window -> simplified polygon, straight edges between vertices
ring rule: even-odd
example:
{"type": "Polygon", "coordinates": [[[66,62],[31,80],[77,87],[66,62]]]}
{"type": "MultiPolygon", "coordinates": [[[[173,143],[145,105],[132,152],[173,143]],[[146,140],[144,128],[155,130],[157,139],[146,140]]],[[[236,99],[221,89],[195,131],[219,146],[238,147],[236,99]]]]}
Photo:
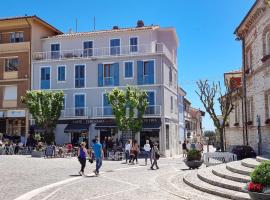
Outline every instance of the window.
{"type": "Polygon", "coordinates": [[[252,69],[252,53],[250,48],[247,52],[246,59],[246,63],[247,69],[252,69]]]}
{"type": "Polygon", "coordinates": [[[85,114],[85,95],[83,94],[76,94],[75,97],[75,116],[84,116],[85,114]]]}
{"type": "Polygon", "coordinates": [[[126,62],[123,64],[125,64],[124,68],[125,66],[125,78],[133,78],[133,62],[126,62]]]}
{"type": "Polygon", "coordinates": [[[84,48],[83,55],[84,57],[93,56],[93,41],[85,41],[83,44],[83,50],[84,48]]]}
{"type": "Polygon", "coordinates": [[[60,57],[60,44],[51,44],[51,59],[59,59],[60,57]]]}
{"type": "Polygon", "coordinates": [[[131,37],[130,40],[130,52],[137,52],[138,50],[138,38],[136,37],[131,37]]]}
{"type": "MultiPolygon", "coordinates": [[[[143,61],[142,64],[142,76],[143,77],[138,77],[138,82],[142,78],[142,84],[154,84],[154,61],[143,61]]],[[[138,70],[140,70],[140,64],[138,67],[138,70]]],[[[138,76],[140,75],[140,71],[138,71],[138,76]]]]}
{"type": "Polygon", "coordinates": [[[120,39],[111,39],[110,42],[110,55],[120,55],[120,39]]]}
{"type": "Polygon", "coordinates": [[[50,89],[50,67],[44,67],[42,68],[41,69],[41,83],[40,88],[43,89],[50,89]]]}
{"type": "Polygon", "coordinates": [[[17,100],[17,86],[8,86],[4,87],[4,100],[9,100],[7,101],[13,100],[17,100]]]}
{"type": "Polygon", "coordinates": [[[10,34],[10,42],[13,43],[17,43],[25,41],[24,40],[24,36],[23,32],[13,32],[11,33],[10,34]]]}
{"type": "Polygon", "coordinates": [[[18,71],[18,68],[19,62],[18,58],[8,58],[6,59],[5,60],[5,72],[18,71]]]}
{"type": "Polygon", "coordinates": [[[169,143],[170,144],[169,140],[170,142],[169,137],[169,126],[170,125],[166,124],[166,149],[167,151],[170,147],[169,143]]]}
{"type": "Polygon", "coordinates": [[[170,103],[171,107],[170,105],[171,111],[172,113],[173,111],[173,102],[174,104],[173,100],[173,96],[170,97],[170,101],[171,105],[170,103]]]}
{"type": "Polygon", "coordinates": [[[85,87],[85,66],[83,65],[76,65],[75,68],[75,88],[81,88],[85,87]]]}
{"type": "Polygon", "coordinates": [[[109,100],[106,94],[103,94],[103,114],[104,116],[108,115],[112,115],[113,114],[111,104],[110,106],[109,100]]]}
{"type": "Polygon", "coordinates": [[[170,67],[169,70],[169,81],[171,85],[172,82],[172,67],[170,67]]]}
{"type": "Polygon", "coordinates": [[[151,115],[155,114],[155,94],[152,90],[151,92],[147,92],[147,99],[148,105],[146,109],[145,114],[149,115],[153,114],[151,115]]]}
{"type": "Polygon", "coordinates": [[[113,64],[104,64],[104,77],[103,75],[104,85],[107,86],[111,86],[115,83],[112,82],[114,81],[113,76],[114,75],[113,64]]]}
{"type": "Polygon", "coordinates": [[[270,55],[270,30],[266,35],[266,42],[265,40],[266,50],[265,48],[266,52],[265,50],[266,54],[266,55],[270,55]]]}
{"type": "Polygon", "coordinates": [[[64,81],[66,80],[65,67],[66,66],[58,66],[58,80],[59,82],[64,81]]]}
{"type": "Polygon", "coordinates": [[[105,64],[98,64],[98,85],[99,87],[104,86],[118,86],[119,84],[119,63],[109,63],[105,64]]]}
{"type": "Polygon", "coordinates": [[[235,115],[235,123],[238,123],[239,125],[239,121],[240,115],[239,117],[240,113],[240,108],[238,104],[235,105],[235,111],[234,109],[235,115]]]}
{"type": "Polygon", "coordinates": [[[247,120],[251,122],[253,121],[253,99],[252,98],[248,100],[247,103],[247,113],[248,119],[247,120]]]}

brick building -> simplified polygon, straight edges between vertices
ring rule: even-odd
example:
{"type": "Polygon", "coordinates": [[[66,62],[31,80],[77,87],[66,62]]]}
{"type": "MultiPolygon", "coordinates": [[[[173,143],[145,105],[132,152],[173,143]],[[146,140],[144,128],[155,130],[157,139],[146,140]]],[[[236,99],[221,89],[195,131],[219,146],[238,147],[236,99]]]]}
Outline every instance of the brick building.
{"type": "MultiPolygon", "coordinates": [[[[227,146],[234,144],[244,144],[251,145],[256,150],[258,150],[258,143],[259,139],[258,128],[258,124],[260,125],[261,133],[262,153],[270,153],[270,69],[270,5],[264,0],[257,0],[243,20],[237,28],[235,32],[237,39],[242,41],[242,54],[243,60],[241,74],[235,75],[234,73],[234,81],[238,75],[238,82],[241,76],[241,85],[238,85],[235,97],[235,110],[231,113],[228,125],[225,132],[226,136],[225,138],[227,146]]],[[[233,80],[232,76],[229,80],[233,80]]]]}
{"type": "Polygon", "coordinates": [[[27,90],[31,88],[31,52],[40,50],[41,46],[41,38],[61,33],[61,32],[36,16],[26,16],[22,17],[4,18],[0,19],[0,94],[0,132],[6,137],[10,139],[19,139],[21,136],[25,138],[28,128],[29,120],[28,113],[24,106],[20,100],[27,90]]]}

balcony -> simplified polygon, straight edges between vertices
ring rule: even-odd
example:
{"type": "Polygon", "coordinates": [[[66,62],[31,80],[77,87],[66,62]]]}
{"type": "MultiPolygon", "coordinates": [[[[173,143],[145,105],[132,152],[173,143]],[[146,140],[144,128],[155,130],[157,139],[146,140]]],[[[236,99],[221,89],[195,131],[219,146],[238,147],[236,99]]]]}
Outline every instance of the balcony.
{"type": "Polygon", "coordinates": [[[77,107],[75,108],[67,108],[61,111],[61,115],[60,118],[62,119],[67,118],[71,119],[82,118],[90,118],[91,116],[91,110],[86,107],[77,107]]]}
{"type": "Polygon", "coordinates": [[[46,61],[56,60],[79,59],[93,59],[107,57],[127,56],[136,55],[142,55],[149,54],[162,53],[166,55],[173,62],[175,62],[175,60],[170,52],[166,46],[162,43],[148,43],[150,44],[131,45],[126,46],[108,47],[97,48],[81,49],[74,49],[70,50],[54,51],[36,52],[32,54],[32,57],[33,61],[37,62],[46,61]]]}
{"type": "Polygon", "coordinates": [[[15,51],[29,51],[30,49],[30,42],[20,42],[16,43],[0,43],[0,53],[10,52],[15,51]]]}

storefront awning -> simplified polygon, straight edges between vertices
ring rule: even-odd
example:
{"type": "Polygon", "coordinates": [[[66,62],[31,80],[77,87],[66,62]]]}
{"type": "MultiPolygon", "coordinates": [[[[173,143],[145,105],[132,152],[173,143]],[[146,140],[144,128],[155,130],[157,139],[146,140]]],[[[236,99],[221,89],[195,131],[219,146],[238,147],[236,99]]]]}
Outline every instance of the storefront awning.
{"type": "Polygon", "coordinates": [[[77,132],[79,133],[84,132],[88,132],[89,130],[89,124],[68,124],[64,130],[65,133],[77,132]]]}
{"type": "Polygon", "coordinates": [[[117,126],[115,122],[102,122],[100,123],[96,123],[95,128],[97,130],[99,130],[109,128],[109,129],[112,128],[116,128],[117,126]]]}

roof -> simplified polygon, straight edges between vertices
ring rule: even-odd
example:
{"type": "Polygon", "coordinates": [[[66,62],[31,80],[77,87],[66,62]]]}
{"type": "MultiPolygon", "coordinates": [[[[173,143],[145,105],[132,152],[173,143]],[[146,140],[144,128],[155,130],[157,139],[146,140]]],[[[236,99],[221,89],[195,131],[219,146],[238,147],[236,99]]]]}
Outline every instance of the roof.
{"type": "Polygon", "coordinates": [[[71,37],[86,36],[95,35],[105,33],[116,33],[129,31],[133,31],[150,30],[156,30],[160,28],[158,25],[153,25],[149,26],[138,27],[126,28],[121,28],[117,29],[103,30],[93,31],[85,32],[67,33],[59,35],[51,36],[43,39],[56,38],[62,38],[71,37]]]}
{"type": "Polygon", "coordinates": [[[178,88],[178,93],[183,96],[185,96],[187,94],[185,90],[183,88],[179,87],[178,88]]]}
{"type": "MultiPolygon", "coordinates": [[[[267,0],[255,0],[254,4],[252,6],[248,12],[245,16],[244,18],[235,30],[234,33],[235,34],[239,36],[239,31],[244,24],[249,20],[249,17],[251,14],[255,9],[258,4],[259,6],[259,3],[265,3],[266,5],[266,1],[269,1],[267,0]]],[[[258,10],[259,10],[259,12],[263,9],[257,9],[255,13],[255,15],[258,10]]],[[[252,20],[251,24],[253,22],[252,20]]],[[[257,17],[256,15],[255,17],[257,17]]],[[[253,18],[252,16],[251,18],[253,18]]]]}
{"type": "Polygon", "coordinates": [[[40,23],[44,25],[58,34],[62,34],[62,32],[42,19],[35,15],[31,15],[33,16],[20,16],[12,17],[0,18],[0,22],[2,21],[15,20],[28,19],[32,19],[36,20],[40,23]]]}

